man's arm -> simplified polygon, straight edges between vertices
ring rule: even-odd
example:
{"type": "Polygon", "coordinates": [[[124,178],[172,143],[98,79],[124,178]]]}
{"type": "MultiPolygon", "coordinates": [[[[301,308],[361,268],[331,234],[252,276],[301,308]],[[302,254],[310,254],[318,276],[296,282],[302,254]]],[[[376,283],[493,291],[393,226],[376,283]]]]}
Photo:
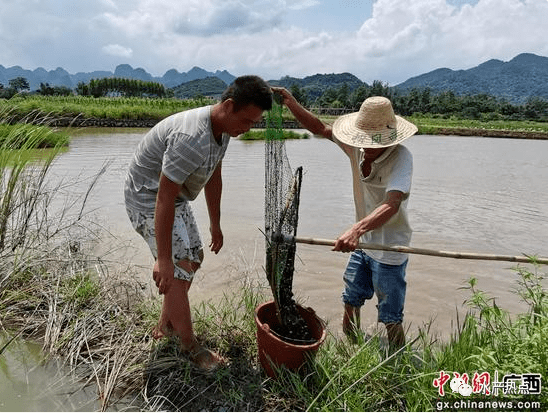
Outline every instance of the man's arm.
{"type": "Polygon", "coordinates": [[[299,103],[287,89],[278,87],[271,87],[272,91],[283,97],[283,102],[289,109],[298,121],[308,130],[314,134],[332,140],[332,130],[331,126],[324,123],[318,118],[299,103]]]}
{"type": "Polygon", "coordinates": [[[217,254],[223,246],[223,235],[220,224],[221,211],[220,207],[222,191],[222,162],[220,162],[216,168],[208,182],[204,188],[204,192],[209,214],[210,222],[211,241],[210,244],[211,251],[217,254]]]}
{"type": "Polygon", "coordinates": [[[389,191],[384,202],[368,215],[366,217],[359,221],[337,239],[333,250],[336,251],[349,252],[355,250],[358,245],[360,237],[367,232],[380,227],[390,220],[398,211],[401,203],[404,199],[404,194],[399,191],[389,191]]]}
{"type": "Polygon", "coordinates": [[[175,208],[175,200],[180,190],[180,186],[169,179],[161,173],[157,197],[155,215],[155,227],[156,241],[158,252],[158,257],[154,267],[153,276],[160,294],[165,294],[168,290],[174,277],[174,264],[172,258],[172,232],[174,220],[175,208]]]}

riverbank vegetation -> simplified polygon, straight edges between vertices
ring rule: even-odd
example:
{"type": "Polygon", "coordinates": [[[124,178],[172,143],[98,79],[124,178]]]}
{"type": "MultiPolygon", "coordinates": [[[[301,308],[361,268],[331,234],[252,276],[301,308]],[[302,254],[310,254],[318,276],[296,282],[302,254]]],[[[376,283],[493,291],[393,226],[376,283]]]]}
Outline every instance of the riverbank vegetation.
{"type": "Polygon", "coordinates": [[[494,381],[502,382],[505,375],[537,374],[534,378],[539,378],[547,369],[548,305],[540,274],[519,267],[522,283],[518,294],[530,304],[530,312],[512,318],[474,286],[474,280],[470,281],[470,310],[448,343],[437,342],[425,329],[411,339],[407,347],[390,356],[385,352],[385,338],[378,335],[361,339],[355,344],[330,336],[302,374],[281,369],[276,380],[267,377],[259,366],[255,337],[254,308],[265,299],[264,288],[254,283],[263,275],[247,273],[237,294],[227,294],[218,303],[203,302],[192,310],[199,340],[228,359],[229,363],[213,373],[205,373],[193,367],[170,338],[156,343],[149,334],[160,312],[160,300],[147,298],[140,286],[134,279],[109,275],[98,259],[87,255],[70,243],[59,244],[47,260],[42,255],[20,268],[3,266],[9,273],[0,294],[0,320],[11,336],[39,341],[50,357],[59,359],[83,385],[93,385],[97,390],[97,406],[101,411],[111,408],[146,411],[434,411],[444,402],[461,401],[466,403],[521,402],[531,411],[540,411],[548,406],[547,393],[524,395],[500,393],[496,396],[482,393],[479,389],[491,389],[494,381]],[[465,375],[477,393],[467,397],[454,393],[449,385],[455,373],[465,375]],[[446,382],[438,388],[435,382],[445,375],[446,382]]]}
{"type": "Polygon", "coordinates": [[[127,120],[152,119],[158,121],[174,113],[213,103],[211,99],[205,97],[201,98],[184,100],[163,98],[165,99],[133,97],[102,97],[96,98],[89,96],[42,96],[36,95],[28,96],[20,95],[7,100],[0,100],[0,112],[9,113],[8,122],[21,121],[32,122],[36,119],[42,119],[46,116],[53,121],[57,118],[68,118],[72,119],[83,118],[116,119],[127,120]]]}
{"type": "MultiPolygon", "coordinates": [[[[105,77],[100,79],[91,79],[88,83],[80,82],[76,87],[77,94],[82,96],[105,97],[110,95],[128,97],[156,97],[161,98],[167,96],[168,92],[163,84],[157,82],[134,79],[105,77]]],[[[42,95],[47,95],[48,93],[41,92],[42,95]]]]}
{"type": "MultiPolygon", "coordinates": [[[[376,93],[384,94],[393,99],[396,113],[404,115],[418,126],[420,134],[442,134],[548,138],[548,103],[538,99],[532,99],[524,105],[512,105],[488,96],[455,96],[449,92],[434,96],[429,93],[412,93],[408,96],[392,96],[391,89],[381,87],[377,89],[371,88],[359,94],[359,100],[376,93]],[[508,132],[505,136],[501,131],[508,132]]],[[[170,98],[117,97],[65,96],[17,95],[9,100],[0,99],[0,113],[10,113],[7,119],[10,123],[19,122],[36,123],[36,119],[41,119],[47,115],[54,124],[56,119],[77,120],[96,119],[128,120],[126,121],[150,120],[152,124],[174,113],[214,103],[214,99],[203,97],[182,100],[170,98]]],[[[346,106],[339,107],[337,102],[332,102],[333,107],[311,107],[312,111],[325,121],[331,124],[339,115],[360,109],[353,106],[350,101],[346,106]]],[[[284,108],[284,120],[294,127],[299,127],[292,115],[284,108]]]]}
{"type": "Polygon", "coordinates": [[[540,139],[548,139],[548,122],[542,122],[527,120],[487,120],[461,119],[454,117],[447,117],[417,114],[405,117],[418,126],[418,134],[429,135],[446,135],[500,137],[540,139]]]}
{"type": "MultiPolygon", "coordinates": [[[[47,356],[59,360],[82,385],[96,387],[98,409],[169,411],[432,411],[440,409],[438,403],[453,401],[487,403],[492,401],[529,403],[519,410],[539,411],[548,408],[548,394],[543,387],[539,394],[534,393],[536,380],[548,370],[548,294],[543,266],[532,264],[515,267],[519,282],[516,286],[516,298],[528,303],[528,312],[511,316],[477,287],[474,279],[469,280],[469,312],[460,321],[457,314],[456,328],[448,342],[441,342],[424,327],[413,336],[408,332],[408,346],[389,356],[382,333],[360,338],[356,344],[330,335],[306,371],[300,374],[281,369],[276,380],[266,377],[258,362],[254,310],[259,303],[271,299],[264,275],[241,264],[239,286],[216,302],[202,302],[193,309],[195,330],[199,340],[228,359],[229,363],[215,372],[207,374],[194,368],[171,339],[152,340],[151,330],[160,313],[161,301],[156,294],[152,295],[134,278],[132,266],[114,274],[106,256],[97,256],[95,246],[110,236],[82,212],[86,197],[101,180],[101,170],[82,199],[68,202],[57,198],[71,189],[48,186],[47,175],[54,153],[38,162],[22,156],[22,150],[5,147],[6,161],[0,165],[3,187],[0,217],[0,327],[7,335],[7,345],[13,345],[12,337],[40,342],[47,356]],[[498,392],[497,396],[485,394],[487,387],[492,391],[495,380],[502,382],[505,375],[529,375],[525,387],[529,395],[498,392]],[[466,378],[476,391],[468,397],[454,393],[449,386],[456,373],[466,378]],[[52,204],[68,206],[53,215],[52,204]]],[[[6,348],[0,343],[0,353],[6,348]]]]}
{"type": "Polygon", "coordinates": [[[65,131],[53,130],[49,127],[44,125],[40,126],[28,124],[19,124],[9,125],[0,123],[0,150],[5,151],[10,151],[14,149],[24,149],[31,150],[41,148],[52,148],[60,146],[66,146],[69,141],[69,135],[65,131]]]}

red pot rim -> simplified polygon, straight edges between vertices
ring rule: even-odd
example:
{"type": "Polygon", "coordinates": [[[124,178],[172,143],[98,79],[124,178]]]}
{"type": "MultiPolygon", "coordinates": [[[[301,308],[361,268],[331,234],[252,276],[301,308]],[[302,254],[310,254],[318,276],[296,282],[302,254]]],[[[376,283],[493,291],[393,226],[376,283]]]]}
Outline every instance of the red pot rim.
{"type": "Polygon", "coordinates": [[[322,344],[326,337],[325,323],[318,317],[313,309],[309,307],[305,308],[299,304],[296,304],[298,308],[300,308],[305,311],[312,313],[313,317],[317,320],[321,327],[322,331],[321,337],[317,339],[314,343],[308,344],[299,344],[291,343],[280,338],[275,334],[271,330],[269,323],[263,323],[259,318],[258,314],[261,309],[267,306],[270,306],[274,304],[273,300],[258,305],[255,309],[255,321],[258,327],[269,334],[271,339],[284,345],[288,345],[298,347],[299,349],[308,350],[308,349],[312,350],[318,348],[322,344]]]}

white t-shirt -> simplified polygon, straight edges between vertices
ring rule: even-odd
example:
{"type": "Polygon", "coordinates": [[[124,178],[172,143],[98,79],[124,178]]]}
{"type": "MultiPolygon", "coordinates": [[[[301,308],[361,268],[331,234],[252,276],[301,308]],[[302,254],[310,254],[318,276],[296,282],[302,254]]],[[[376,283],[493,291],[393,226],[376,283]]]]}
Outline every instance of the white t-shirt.
{"type": "MultiPolygon", "coordinates": [[[[356,222],[364,218],[380,205],[382,204],[388,191],[400,191],[405,195],[397,213],[386,223],[381,227],[366,233],[361,237],[361,242],[396,246],[410,246],[412,230],[408,220],[407,205],[412,183],[413,160],[411,152],[404,146],[400,144],[388,148],[371,165],[371,174],[367,177],[363,177],[361,165],[363,158],[363,151],[359,148],[342,147],[350,158],[353,177],[353,187],[356,217],[356,222]]],[[[408,254],[389,251],[373,250],[366,250],[367,254],[372,258],[382,263],[393,265],[400,265],[408,258],[408,254]]],[[[335,142],[342,146],[336,139],[335,142]]]]}
{"type": "Polygon", "coordinates": [[[217,143],[213,135],[210,115],[212,106],[207,106],[178,113],[163,120],[156,125],[148,132],[140,143],[130,163],[125,185],[125,194],[126,206],[134,210],[154,210],[158,190],[160,173],[164,174],[167,178],[182,186],[178,197],[180,201],[194,200],[206,184],[225,154],[230,138],[229,134],[223,134],[221,144],[217,143]]]}

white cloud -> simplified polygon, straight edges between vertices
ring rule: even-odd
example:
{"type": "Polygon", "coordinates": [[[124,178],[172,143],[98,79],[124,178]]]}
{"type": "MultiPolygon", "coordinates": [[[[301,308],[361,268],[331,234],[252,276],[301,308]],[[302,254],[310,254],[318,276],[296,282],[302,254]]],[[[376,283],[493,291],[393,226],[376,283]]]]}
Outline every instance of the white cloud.
{"type": "Polygon", "coordinates": [[[104,18],[114,28],[118,29],[131,36],[137,36],[143,33],[171,33],[186,36],[208,36],[234,32],[245,33],[263,31],[279,24],[285,9],[285,1],[277,0],[188,0],[184,2],[177,2],[170,0],[140,0],[134,9],[128,12],[116,13],[105,13],[104,18]]]}
{"type": "MultiPolygon", "coordinates": [[[[548,15],[548,2],[536,0],[479,0],[476,5],[449,3],[444,0],[378,0],[374,3],[372,15],[356,33],[331,32],[327,26],[314,32],[274,24],[258,31],[255,26],[261,19],[252,14],[259,9],[253,2],[241,2],[241,12],[223,15],[220,11],[226,9],[215,1],[209,0],[201,3],[207,3],[207,13],[196,5],[196,16],[205,13],[194,27],[196,35],[188,27],[186,32],[180,28],[165,31],[163,41],[155,46],[150,42],[143,48],[157,52],[157,61],[168,56],[176,56],[175,64],[184,69],[196,65],[211,69],[225,69],[240,74],[254,72],[269,78],[278,78],[284,75],[298,76],[348,71],[369,82],[377,79],[396,84],[416,75],[441,67],[468,68],[492,58],[507,60],[522,52],[530,52],[547,55],[548,49],[544,41],[548,36],[548,31],[541,22],[542,16],[548,15]],[[230,21],[233,16],[239,16],[239,20],[230,21]],[[530,35],[534,26],[535,36],[530,35]]],[[[283,16],[282,3],[289,7],[289,2],[272,1],[270,16],[283,16]]],[[[301,7],[313,3],[300,2],[301,7]]]]}
{"type": "Polygon", "coordinates": [[[102,48],[103,52],[104,52],[109,55],[114,56],[126,58],[131,58],[133,54],[133,50],[130,48],[124,47],[118,44],[110,44],[102,48]]]}
{"type": "Polygon", "coordinates": [[[510,59],[521,52],[532,52],[540,54],[548,54],[548,47],[543,40],[548,36],[548,27],[541,22],[548,13],[548,2],[536,0],[480,0],[474,5],[460,5],[456,7],[447,3],[443,0],[415,0],[411,2],[404,2],[400,0],[379,0],[374,4],[372,17],[364,23],[357,35],[355,50],[363,63],[373,69],[368,76],[376,72],[375,78],[386,79],[398,82],[404,81],[408,77],[441,67],[448,67],[456,69],[472,67],[491,58],[510,59]]]}
{"type": "Polygon", "coordinates": [[[286,75],[301,77],[318,73],[351,72],[369,83],[376,79],[395,84],[417,75],[440,67],[469,68],[492,58],[507,60],[524,51],[548,56],[548,27],[543,20],[548,14],[548,1],[541,0],[375,0],[370,17],[364,8],[351,7],[341,8],[341,4],[351,5],[346,0],[102,0],[95,2],[80,0],[43,0],[34,2],[30,8],[22,1],[0,0],[0,64],[7,65],[63,67],[70,71],[112,70],[117,64],[128,63],[159,76],[171,68],[185,71],[196,65],[209,70],[226,69],[234,74],[255,73],[271,80],[286,75]],[[351,13],[355,23],[357,9],[363,14],[363,24],[357,29],[338,24],[345,32],[335,30],[328,22],[345,18],[344,13],[351,13]],[[299,16],[321,16],[320,20],[307,19],[306,26],[299,26],[299,16]]]}
{"type": "Polygon", "coordinates": [[[316,6],[320,4],[320,0],[302,0],[300,1],[288,1],[286,5],[288,9],[295,10],[302,10],[316,6]]]}

